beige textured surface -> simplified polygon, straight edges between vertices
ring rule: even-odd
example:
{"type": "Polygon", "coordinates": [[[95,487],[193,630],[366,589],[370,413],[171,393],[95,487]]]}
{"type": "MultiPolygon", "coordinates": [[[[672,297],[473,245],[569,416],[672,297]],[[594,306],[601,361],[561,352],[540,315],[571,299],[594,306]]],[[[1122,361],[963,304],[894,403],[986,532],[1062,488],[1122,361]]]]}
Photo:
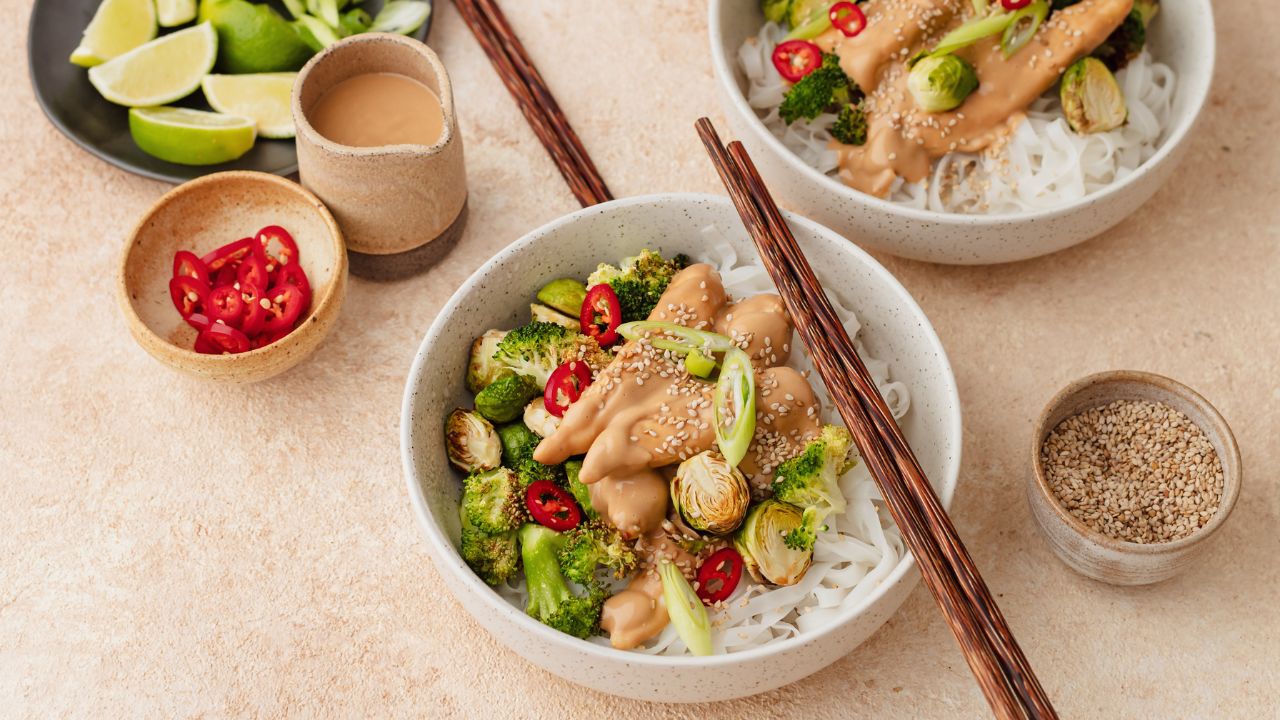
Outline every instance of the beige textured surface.
{"type": "MultiPolygon", "coordinates": [[[[397,428],[401,385],[420,337],[451,290],[490,254],[527,230],[574,208],[573,200],[452,7],[442,2],[432,38],[454,79],[469,168],[471,219],[460,247],[428,276],[385,286],[354,279],[334,333],[312,359],[280,378],[247,388],[216,388],[165,370],[132,343],[112,302],[110,272],[131,223],[166,187],[116,170],[77,149],[44,121],[30,94],[25,65],[26,0],[0,0],[0,16],[13,35],[0,52],[0,135],[8,160],[1,166],[0,373],[0,715],[20,717],[294,715],[482,717],[970,717],[984,713],[983,701],[926,590],[918,589],[895,618],[858,650],[812,678],[761,697],[706,707],[645,706],[581,690],[530,667],[484,634],[442,590],[420,542],[398,465],[397,428]]],[[[885,260],[928,311],[952,357],[965,406],[967,434],[956,521],[1050,694],[1069,717],[1261,717],[1280,705],[1280,488],[1280,359],[1280,166],[1276,64],[1258,57],[1280,32],[1280,13],[1267,0],[1235,0],[1218,4],[1221,47],[1213,102],[1181,174],[1136,215],[1108,235],[1057,256],[1007,267],[962,269],[885,260]],[[1082,374],[1110,368],[1150,369],[1183,380],[1217,404],[1239,436],[1247,478],[1236,512],[1200,565],[1162,586],[1122,591],[1076,577],[1056,560],[1035,531],[1023,494],[1030,423],[1055,390],[1082,374]]],[[[707,56],[702,2],[540,1],[503,3],[617,195],[663,190],[719,191],[690,126],[699,113],[719,117],[707,56]]]]}

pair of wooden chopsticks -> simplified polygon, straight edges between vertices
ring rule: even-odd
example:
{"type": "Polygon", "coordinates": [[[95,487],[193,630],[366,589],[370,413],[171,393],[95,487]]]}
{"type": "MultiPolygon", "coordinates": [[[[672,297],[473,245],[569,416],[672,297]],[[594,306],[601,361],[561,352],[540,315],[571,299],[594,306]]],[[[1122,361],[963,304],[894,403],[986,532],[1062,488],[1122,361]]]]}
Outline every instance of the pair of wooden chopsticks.
{"type": "Polygon", "coordinates": [[[1053,718],[1057,715],[889,410],[744,147],[736,140],[725,149],[709,119],[703,118],[696,123],[700,135],[793,320],[883,496],[932,593],[939,604],[997,718],[1053,718]]]}
{"type": "Polygon", "coordinates": [[[503,13],[492,0],[455,0],[455,4],[511,94],[515,97],[522,112],[549,153],[575,196],[584,207],[614,199],[587,152],[507,21],[503,13]]]}

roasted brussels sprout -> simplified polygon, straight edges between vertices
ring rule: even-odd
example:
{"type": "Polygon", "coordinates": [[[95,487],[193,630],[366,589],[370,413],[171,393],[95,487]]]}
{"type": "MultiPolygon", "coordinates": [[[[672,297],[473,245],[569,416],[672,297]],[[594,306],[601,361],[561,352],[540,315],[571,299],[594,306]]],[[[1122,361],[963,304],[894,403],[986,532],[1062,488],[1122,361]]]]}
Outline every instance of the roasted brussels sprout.
{"type": "Polygon", "coordinates": [[[478,393],[499,377],[511,374],[511,370],[493,357],[501,340],[505,337],[506,333],[499,330],[489,330],[474,341],[472,345],[466,381],[468,389],[473,393],[478,393]]]}
{"type": "Polygon", "coordinates": [[[487,419],[493,422],[504,423],[510,422],[521,415],[527,402],[533,397],[541,393],[541,389],[533,379],[522,375],[510,374],[495,380],[477,394],[475,400],[476,410],[487,419]]]}
{"type": "Polygon", "coordinates": [[[692,530],[718,535],[730,534],[740,526],[749,506],[751,496],[749,487],[743,474],[730,464],[719,453],[704,451],[682,462],[670,486],[673,505],[684,521],[692,530]]]}
{"type": "Polygon", "coordinates": [[[502,447],[498,435],[490,422],[477,413],[458,408],[452,411],[446,420],[446,442],[449,461],[456,468],[466,473],[496,468],[501,462],[502,447]]]}
{"type": "Polygon", "coordinates": [[[1123,94],[1114,76],[1102,61],[1092,57],[1085,57],[1075,62],[1066,70],[1061,81],[1060,96],[1064,114],[1069,125],[1077,134],[1088,134],[1110,131],[1124,124],[1127,118],[1127,108],[1123,94]]]}
{"type": "Polygon", "coordinates": [[[910,69],[907,85],[918,107],[929,113],[944,112],[958,107],[978,86],[978,79],[974,67],[958,56],[947,54],[938,56],[926,56],[918,59],[910,69]]]}
{"type": "Polygon", "coordinates": [[[544,399],[536,396],[525,408],[523,418],[525,425],[540,437],[545,438],[554,433],[563,419],[555,416],[546,410],[544,399]]]}
{"type": "Polygon", "coordinates": [[[571,317],[576,319],[580,313],[582,304],[585,299],[587,287],[581,282],[575,279],[561,278],[550,282],[540,289],[536,296],[539,302],[571,317]]]}
{"type": "Polygon", "coordinates": [[[533,453],[540,441],[539,437],[523,423],[517,422],[496,429],[501,443],[501,462],[509,468],[516,468],[522,462],[532,459],[533,453]]]}
{"type": "Polygon", "coordinates": [[[792,532],[804,524],[803,511],[798,507],[773,499],[767,499],[752,507],[734,538],[734,545],[743,558],[746,569],[757,581],[783,585],[793,585],[801,579],[812,563],[812,547],[804,548],[790,547],[787,541],[792,532]]]}
{"type": "Polygon", "coordinates": [[[545,305],[537,303],[530,304],[531,318],[535,321],[554,323],[576,331],[581,328],[580,320],[568,316],[545,305]]]}

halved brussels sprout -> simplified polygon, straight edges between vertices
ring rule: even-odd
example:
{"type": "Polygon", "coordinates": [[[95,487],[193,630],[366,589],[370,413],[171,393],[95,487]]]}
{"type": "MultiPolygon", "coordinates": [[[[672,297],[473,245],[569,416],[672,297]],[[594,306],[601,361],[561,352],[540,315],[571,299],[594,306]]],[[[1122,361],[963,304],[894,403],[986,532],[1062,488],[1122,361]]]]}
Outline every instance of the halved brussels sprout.
{"type": "Polygon", "coordinates": [[[811,565],[813,552],[811,547],[803,549],[788,546],[786,539],[791,532],[804,524],[803,511],[795,506],[773,499],[766,499],[752,508],[734,538],[734,545],[743,558],[746,569],[757,581],[772,583],[776,585],[792,585],[799,581],[811,565]]]}
{"type": "Polygon", "coordinates": [[[501,463],[502,445],[498,435],[491,423],[477,413],[458,408],[451,412],[446,421],[446,436],[447,452],[450,463],[462,472],[468,473],[496,468],[501,463]]]}
{"type": "Polygon", "coordinates": [[[557,324],[571,329],[577,331],[581,329],[581,324],[579,319],[570,317],[545,305],[537,303],[530,304],[531,317],[533,321],[548,322],[557,324]]]}
{"type": "Polygon", "coordinates": [[[581,306],[585,299],[587,288],[583,283],[575,279],[561,278],[548,283],[539,290],[536,296],[539,302],[576,319],[580,315],[581,306]]]}
{"type": "Polygon", "coordinates": [[[492,382],[477,394],[475,398],[476,410],[489,421],[500,423],[508,423],[520,416],[529,400],[542,392],[535,379],[522,375],[510,374],[501,377],[492,382]]]}
{"type": "Polygon", "coordinates": [[[705,451],[683,461],[671,483],[670,489],[673,505],[685,523],[695,531],[721,535],[729,534],[741,525],[751,499],[749,486],[743,474],[730,464],[719,453],[705,451]]]}
{"type": "Polygon", "coordinates": [[[503,330],[489,330],[473,342],[471,350],[466,381],[468,389],[473,393],[478,393],[498,378],[513,372],[501,363],[493,359],[498,345],[506,334],[503,330]]]}
{"type": "Polygon", "coordinates": [[[1101,60],[1093,57],[1084,57],[1072,64],[1065,72],[1061,81],[1060,96],[1064,114],[1069,125],[1077,134],[1088,134],[1110,131],[1123,125],[1127,118],[1127,108],[1124,96],[1113,74],[1101,60]]]}
{"type": "Polygon", "coordinates": [[[909,91],[921,109],[930,113],[944,112],[958,107],[978,86],[976,71],[969,63],[955,55],[946,54],[938,56],[926,56],[918,59],[910,69],[907,83],[909,91]]]}
{"type": "Polygon", "coordinates": [[[524,424],[542,439],[548,437],[556,431],[563,419],[556,417],[546,410],[544,399],[536,396],[525,408],[523,415],[524,424]]]}

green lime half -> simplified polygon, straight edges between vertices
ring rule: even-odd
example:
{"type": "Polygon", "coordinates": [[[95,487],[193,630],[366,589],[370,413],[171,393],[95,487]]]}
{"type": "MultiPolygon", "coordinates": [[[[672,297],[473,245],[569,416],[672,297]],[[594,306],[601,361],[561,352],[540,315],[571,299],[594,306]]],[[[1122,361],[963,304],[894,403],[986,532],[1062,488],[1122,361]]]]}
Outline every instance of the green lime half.
{"type": "Polygon", "coordinates": [[[300,69],[314,53],[291,24],[267,5],[250,3],[245,0],[202,0],[199,7],[199,21],[211,21],[219,37],[218,69],[222,72],[233,74],[293,71],[300,69]]]}
{"type": "Polygon", "coordinates": [[[131,134],[136,144],[147,153],[164,160],[182,165],[206,165],[227,162],[238,158],[253,146],[256,134],[254,122],[247,118],[184,108],[166,107],[134,108],[129,111],[129,122],[131,134]]]}
{"type": "Polygon", "coordinates": [[[107,62],[89,69],[88,76],[90,81],[103,97],[112,102],[132,107],[146,107],[166,104],[186,96],[199,87],[201,80],[211,69],[217,52],[217,37],[210,25],[206,23],[166,35],[138,47],[107,62]]]}

